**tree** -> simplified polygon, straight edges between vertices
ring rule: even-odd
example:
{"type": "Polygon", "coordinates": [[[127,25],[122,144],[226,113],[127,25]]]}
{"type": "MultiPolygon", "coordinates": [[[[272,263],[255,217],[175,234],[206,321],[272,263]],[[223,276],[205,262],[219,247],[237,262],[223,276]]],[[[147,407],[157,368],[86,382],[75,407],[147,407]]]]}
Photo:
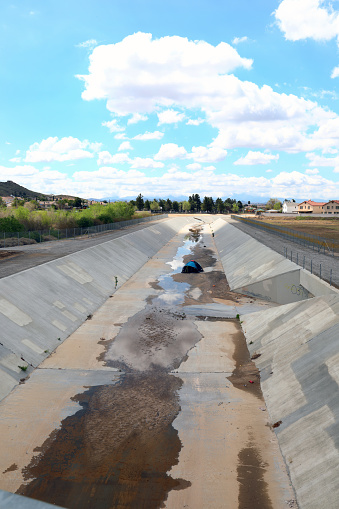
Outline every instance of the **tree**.
{"type": "Polygon", "coordinates": [[[183,201],[182,204],[182,210],[186,211],[186,212],[191,210],[191,205],[189,201],[183,201]]]}
{"type": "Polygon", "coordinates": [[[223,200],[221,198],[217,198],[215,202],[215,205],[218,213],[223,213],[225,208],[225,206],[223,200]]]}
{"type": "Polygon", "coordinates": [[[274,210],[281,210],[282,206],[281,202],[278,200],[274,205],[274,207],[273,205],[274,210]]]}
{"type": "Polygon", "coordinates": [[[137,210],[143,210],[144,206],[144,202],[143,197],[140,192],[140,194],[137,197],[135,201],[137,208],[137,210]]]}
{"type": "Polygon", "coordinates": [[[179,203],[177,201],[173,201],[172,204],[172,208],[175,212],[179,212],[179,203]]]}
{"type": "Polygon", "coordinates": [[[242,210],[243,206],[242,202],[241,202],[239,199],[237,203],[239,210],[242,210]]]}
{"type": "Polygon", "coordinates": [[[22,224],[13,216],[10,216],[6,217],[0,218],[0,231],[5,232],[18,232],[23,230],[24,228],[22,224]]]}
{"type": "Polygon", "coordinates": [[[156,211],[160,210],[160,206],[158,202],[156,201],[158,200],[153,200],[151,204],[150,205],[152,212],[153,210],[156,211]]]}
{"type": "Polygon", "coordinates": [[[215,210],[215,206],[214,201],[212,197],[207,197],[205,196],[202,204],[201,209],[206,212],[214,212],[215,210]]]}
{"type": "Polygon", "coordinates": [[[151,206],[149,199],[148,201],[147,199],[144,203],[144,209],[146,210],[150,210],[151,206]]]}
{"type": "Polygon", "coordinates": [[[235,213],[237,213],[239,211],[239,207],[238,207],[237,203],[233,203],[232,207],[232,211],[235,213]]]}
{"type": "Polygon", "coordinates": [[[17,198],[16,197],[13,201],[11,206],[15,208],[19,207],[20,206],[24,206],[25,202],[24,200],[17,198]]]}
{"type": "Polygon", "coordinates": [[[3,209],[7,207],[6,202],[2,199],[4,198],[0,197],[0,208],[3,209]]]}
{"type": "Polygon", "coordinates": [[[278,199],[274,198],[270,198],[266,204],[266,209],[268,210],[272,209],[279,210],[282,206],[281,202],[278,199]],[[277,203],[279,204],[278,209],[275,208],[275,204],[277,203]]]}
{"type": "Polygon", "coordinates": [[[165,210],[168,211],[172,209],[172,201],[169,199],[167,199],[165,203],[165,210]]]}

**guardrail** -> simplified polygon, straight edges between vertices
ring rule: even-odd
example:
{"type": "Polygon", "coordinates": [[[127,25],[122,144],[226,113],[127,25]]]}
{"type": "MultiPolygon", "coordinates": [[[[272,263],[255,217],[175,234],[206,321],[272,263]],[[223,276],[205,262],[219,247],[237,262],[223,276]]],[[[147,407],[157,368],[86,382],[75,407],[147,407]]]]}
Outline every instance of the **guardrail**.
{"type": "Polygon", "coordinates": [[[296,243],[305,247],[308,247],[322,253],[334,256],[334,252],[339,252],[339,242],[333,239],[328,239],[312,234],[291,229],[283,226],[271,224],[261,221],[254,220],[250,218],[238,216],[232,214],[231,216],[233,219],[247,223],[254,227],[273,234],[285,239],[296,243]]]}
{"type": "Polygon", "coordinates": [[[53,228],[41,230],[14,232],[0,232],[0,248],[5,248],[29,244],[52,241],[70,239],[75,239],[76,237],[91,236],[113,230],[120,229],[124,227],[144,222],[163,219],[168,217],[168,214],[160,214],[151,216],[106,224],[87,227],[80,227],[61,229],[53,229],[53,228]]]}

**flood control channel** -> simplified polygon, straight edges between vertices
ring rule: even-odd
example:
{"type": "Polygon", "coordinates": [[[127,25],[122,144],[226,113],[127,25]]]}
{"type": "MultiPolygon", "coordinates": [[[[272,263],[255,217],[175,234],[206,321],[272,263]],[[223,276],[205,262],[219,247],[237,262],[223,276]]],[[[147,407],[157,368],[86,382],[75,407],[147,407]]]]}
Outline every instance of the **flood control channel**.
{"type": "Polygon", "coordinates": [[[186,227],[154,256],[129,280],[88,320],[33,372],[32,376],[6,399],[0,429],[5,446],[0,454],[0,488],[70,509],[157,508],[220,508],[282,509],[294,496],[260,390],[260,375],[250,358],[237,315],[263,309],[275,305],[230,292],[208,224],[199,223],[186,227]],[[192,258],[204,266],[204,273],[182,275],[181,267],[192,258]]]}

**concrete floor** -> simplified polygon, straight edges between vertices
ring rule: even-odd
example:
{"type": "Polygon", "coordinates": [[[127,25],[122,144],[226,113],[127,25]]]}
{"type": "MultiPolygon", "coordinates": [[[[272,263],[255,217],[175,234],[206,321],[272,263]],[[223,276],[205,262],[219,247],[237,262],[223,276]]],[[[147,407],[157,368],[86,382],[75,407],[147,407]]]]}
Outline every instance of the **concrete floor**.
{"type": "Polygon", "coordinates": [[[269,304],[229,292],[208,223],[201,231],[184,229],[111,297],[106,303],[47,358],[23,385],[16,388],[0,405],[0,434],[4,445],[0,452],[0,488],[71,509],[148,508],[165,507],[170,508],[277,509],[297,506],[275,435],[271,428],[260,388],[260,375],[250,358],[236,314],[247,313],[267,308],[269,304]],[[207,269],[201,274],[180,274],[182,264],[193,257],[207,269]]]}

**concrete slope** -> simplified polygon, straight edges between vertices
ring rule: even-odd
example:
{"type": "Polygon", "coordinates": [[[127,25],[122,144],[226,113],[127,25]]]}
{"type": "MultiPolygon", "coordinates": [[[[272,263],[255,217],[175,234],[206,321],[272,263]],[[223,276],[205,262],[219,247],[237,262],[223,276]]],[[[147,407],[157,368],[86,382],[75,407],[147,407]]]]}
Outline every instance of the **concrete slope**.
{"type": "Polygon", "coordinates": [[[84,250],[19,273],[0,280],[0,327],[2,331],[0,346],[0,399],[6,396],[14,386],[37,366],[66,338],[84,322],[111,295],[167,243],[171,240],[180,229],[191,220],[187,218],[175,218],[150,227],[84,250]]]}
{"type": "Polygon", "coordinates": [[[339,295],[333,295],[314,298],[298,303],[289,304],[257,313],[241,316],[242,325],[251,354],[259,354],[255,361],[261,372],[262,388],[272,423],[279,423],[275,430],[296,491],[300,509],[317,509],[325,503],[327,509],[337,509],[339,497],[339,485],[336,477],[339,467],[339,348],[338,344],[339,328],[339,295]]]}
{"type": "Polygon", "coordinates": [[[222,219],[217,219],[212,225],[215,236],[215,240],[228,281],[231,289],[250,296],[262,298],[281,304],[301,301],[317,295],[330,294],[336,293],[334,289],[287,259],[233,226],[222,219]]]}

